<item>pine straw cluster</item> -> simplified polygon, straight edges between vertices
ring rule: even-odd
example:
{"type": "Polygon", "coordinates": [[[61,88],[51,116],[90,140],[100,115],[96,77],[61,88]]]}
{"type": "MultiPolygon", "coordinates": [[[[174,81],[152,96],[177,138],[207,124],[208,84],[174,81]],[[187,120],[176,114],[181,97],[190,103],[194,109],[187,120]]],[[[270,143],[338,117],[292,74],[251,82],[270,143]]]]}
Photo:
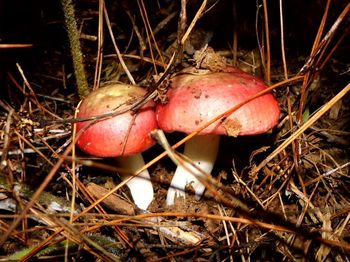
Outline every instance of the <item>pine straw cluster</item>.
{"type": "MultiPolygon", "coordinates": [[[[269,21],[278,19],[283,25],[283,16],[272,17],[267,1],[263,1],[258,19],[261,24],[253,33],[258,35],[260,47],[257,52],[239,48],[239,36],[244,34],[238,29],[240,8],[234,5],[234,21],[232,50],[221,48],[220,54],[232,64],[237,65],[257,74],[261,72],[280,102],[282,114],[279,124],[272,133],[256,138],[246,138],[223,145],[216,174],[205,181],[207,192],[199,202],[191,194],[171,208],[165,206],[165,197],[174,166],[167,159],[182,144],[193,136],[196,132],[182,139],[169,135],[164,142],[175,146],[163,149],[156,147],[145,155],[149,161],[144,168],[150,168],[157,195],[147,214],[135,208],[125,188],[115,174],[119,170],[108,161],[87,156],[74,147],[74,108],[77,104],[77,92],[68,96],[60,89],[52,95],[42,94],[33,87],[31,71],[24,71],[17,64],[18,76],[8,70],[6,86],[1,89],[9,97],[0,99],[0,146],[1,150],[0,177],[0,261],[26,261],[30,259],[73,260],[93,259],[99,261],[183,261],[187,259],[197,261],[281,261],[309,260],[326,261],[346,261],[350,253],[350,220],[349,97],[350,83],[335,81],[349,73],[342,62],[330,59],[340,48],[350,28],[348,23],[350,3],[337,10],[327,1],[308,58],[286,59],[283,28],[277,39],[269,21]],[[281,59],[274,59],[271,55],[270,43],[278,46],[280,39],[281,59]],[[247,148],[234,153],[232,146],[243,146],[248,140],[252,141],[247,148]],[[335,21],[329,21],[329,12],[334,12],[335,21]]],[[[97,21],[98,25],[88,23],[82,30],[81,41],[86,64],[95,65],[95,72],[86,71],[94,90],[103,81],[119,81],[139,84],[149,88],[153,98],[166,96],[167,81],[173,72],[194,62],[194,52],[209,44],[213,33],[205,33],[206,26],[199,22],[212,12],[220,16],[220,4],[203,2],[148,5],[141,0],[132,4],[127,1],[106,6],[102,0],[98,7],[87,1],[77,1],[76,17],[78,21],[97,21]],[[133,34],[131,40],[125,36],[126,31],[133,34]]],[[[238,109],[228,109],[227,115],[238,109]]],[[[223,114],[212,121],[223,119],[223,114]]]]}

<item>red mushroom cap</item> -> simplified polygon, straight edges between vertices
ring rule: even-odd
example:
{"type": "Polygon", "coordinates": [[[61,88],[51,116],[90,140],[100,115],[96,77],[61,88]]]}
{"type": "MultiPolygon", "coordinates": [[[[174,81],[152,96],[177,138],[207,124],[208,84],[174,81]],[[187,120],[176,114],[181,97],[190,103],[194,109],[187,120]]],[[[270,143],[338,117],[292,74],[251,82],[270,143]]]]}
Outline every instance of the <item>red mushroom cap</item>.
{"type": "MultiPolygon", "coordinates": [[[[199,70],[197,74],[191,73],[187,73],[179,74],[172,78],[171,83],[171,87],[167,94],[169,102],[163,105],[157,105],[156,112],[159,127],[167,132],[180,131],[186,133],[191,133],[212,119],[238,104],[247,100],[257,93],[267,88],[264,82],[258,78],[233,67],[229,67],[228,72],[202,73],[199,70]]],[[[272,94],[266,94],[249,102],[241,107],[222,122],[217,121],[202,131],[200,134],[226,134],[234,136],[239,135],[252,135],[266,132],[278,123],[280,111],[277,101],[272,94]]]]}
{"type": "MultiPolygon", "coordinates": [[[[154,140],[150,136],[150,132],[157,128],[157,124],[154,109],[154,103],[151,101],[145,105],[135,114],[129,111],[125,113],[100,121],[87,128],[78,139],[77,144],[82,150],[92,155],[103,157],[112,157],[132,155],[139,153],[147,149],[154,144],[154,140]]],[[[125,109],[135,102],[137,98],[140,98],[147,93],[143,88],[130,85],[120,84],[116,84],[101,88],[89,94],[82,102],[78,110],[77,118],[81,118],[100,115],[125,109]]],[[[77,133],[82,129],[91,123],[91,121],[77,123],[77,133]]]]}

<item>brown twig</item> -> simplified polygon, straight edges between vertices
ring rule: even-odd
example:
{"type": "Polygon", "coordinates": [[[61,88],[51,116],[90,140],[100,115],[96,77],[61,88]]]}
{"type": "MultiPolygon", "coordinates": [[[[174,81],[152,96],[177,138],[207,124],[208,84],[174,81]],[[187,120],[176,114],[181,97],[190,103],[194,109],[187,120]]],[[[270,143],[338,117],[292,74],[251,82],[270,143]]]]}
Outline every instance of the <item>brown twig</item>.
{"type": "Polygon", "coordinates": [[[306,130],[312,125],[325,113],[338,101],[347,94],[350,90],[350,84],[346,85],[348,86],[345,86],[343,90],[342,90],[328,102],[322,107],[305,123],[294,133],[286,140],[279,146],[267,157],[256,167],[250,172],[254,175],[256,175],[259,170],[263,167],[275,157],[284,149],[291,143],[296,139],[306,130]]]}
{"type": "MultiPolygon", "coordinates": [[[[271,63],[270,44],[270,35],[269,31],[268,12],[267,1],[265,0],[263,0],[264,19],[264,23],[266,46],[266,66],[265,67],[266,71],[265,78],[266,76],[266,81],[269,85],[271,82],[271,63]]],[[[264,61],[265,61],[265,60],[261,60],[264,61]]]]}
{"type": "Polygon", "coordinates": [[[282,60],[284,72],[284,78],[287,79],[288,79],[288,71],[286,59],[285,48],[284,30],[283,10],[283,0],[279,0],[280,14],[280,22],[281,40],[281,48],[282,60]]]}
{"type": "Polygon", "coordinates": [[[97,36],[98,42],[96,60],[96,64],[94,80],[93,89],[91,90],[96,90],[99,86],[100,82],[102,69],[103,55],[104,32],[103,22],[104,20],[104,14],[105,2],[102,0],[103,1],[99,1],[99,6],[98,27],[98,38],[97,36]]]}
{"type": "MultiPolygon", "coordinates": [[[[136,85],[136,83],[134,79],[126,65],[119,49],[116,42],[110,22],[107,10],[104,4],[104,15],[109,33],[115,50],[119,61],[124,71],[127,75],[129,79],[130,82],[134,85],[136,85]]],[[[100,0],[103,1],[105,0],[100,0]]]]}
{"type": "MultiPolygon", "coordinates": [[[[154,53],[153,55],[153,50],[151,40],[152,40],[159,56],[162,63],[164,63],[164,60],[161,52],[159,48],[150,24],[149,21],[146,8],[143,0],[139,0],[137,1],[141,16],[142,19],[145,26],[144,28],[146,29],[147,39],[149,46],[150,53],[152,60],[155,60],[154,53]]],[[[156,66],[154,63],[154,68],[156,75],[158,75],[156,66]]]]}

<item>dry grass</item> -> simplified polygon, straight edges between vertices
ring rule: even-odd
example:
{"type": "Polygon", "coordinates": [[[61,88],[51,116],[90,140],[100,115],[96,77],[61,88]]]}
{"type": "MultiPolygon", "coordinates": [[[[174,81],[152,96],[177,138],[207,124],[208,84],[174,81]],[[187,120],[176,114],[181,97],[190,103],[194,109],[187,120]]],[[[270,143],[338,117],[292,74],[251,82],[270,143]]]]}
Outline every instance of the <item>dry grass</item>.
{"type": "MultiPolygon", "coordinates": [[[[212,123],[221,120],[249,101],[229,109],[181,140],[177,136],[158,134],[161,147],[155,147],[145,153],[148,163],[134,175],[147,168],[152,171],[152,178],[156,191],[156,198],[147,214],[135,208],[124,186],[127,180],[121,182],[114,174],[122,171],[105,160],[86,156],[75,147],[74,111],[79,99],[77,89],[70,90],[71,81],[68,76],[73,69],[63,66],[67,61],[56,46],[46,46],[40,51],[50,54],[47,59],[52,67],[48,68],[44,62],[33,70],[27,66],[5,67],[2,91],[5,95],[0,100],[0,146],[1,150],[0,179],[0,261],[42,259],[77,261],[89,259],[108,261],[183,261],[187,259],[198,261],[312,260],[321,261],[347,261],[350,253],[350,242],[349,111],[349,62],[342,57],[349,51],[348,42],[350,4],[335,4],[330,1],[313,1],[313,6],[323,11],[320,19],[309,27],[291,29],[288,23],[293,22],[282,1],[262,2],[260,7],[253,6],[256,19],[243,19],[239,12],[248,12],[249,5],[231,5],[230,18],[236,25],[222,30],[208,27],[208,21],[227,13],[227,2],[199,1],[175,3],[150,3],[140,0],[133,2],[92,4],[88,1],[77,1],[76,16],[81,34],[82,52],[85,56],[86,73],[92,89],[98,89],[101,83],[120,81],[144,86],[151,91],[145,99],[165,100],[168,79],[174,72],[193,63],[193,49],[203,48],[213,33],[212,43],[229,62],[261,76],[271,87],[264,92],[274,91],[280,103],[282,114],[279,124],[271,134],[228,142],[228,146],[222,146],[214,178],[208,175],[204,181],[207,191],[200,202],[190,195],[171,209],[165,206],[165,195],[174,167],[168,160],[168,156],[176,161],[191,161],[176,154],[179,147],[212,123]],[[288,34],[297,35],[305,29],[309,33],[310,51],[292,50],[295,44],[288,34]],[[253,142],[236,153],[231,147],[245,144],[250,138],[253,142]],[[247,48],[243,37],[252,38],[254,48],[247,48]],[[242,29],[245,23],[256,30],[248,33],[242,29]],[[40,89],[35,79],[39,79],[48,88],[40,89]],[[290,57],[300,51],[300,57],[290,57]]],[[[31,44],[12,44],[0,45],[1,49],[32,48],[31,44]]],[[[306,19],[310,10],[306,7],[299,19],[306,19]]]]}

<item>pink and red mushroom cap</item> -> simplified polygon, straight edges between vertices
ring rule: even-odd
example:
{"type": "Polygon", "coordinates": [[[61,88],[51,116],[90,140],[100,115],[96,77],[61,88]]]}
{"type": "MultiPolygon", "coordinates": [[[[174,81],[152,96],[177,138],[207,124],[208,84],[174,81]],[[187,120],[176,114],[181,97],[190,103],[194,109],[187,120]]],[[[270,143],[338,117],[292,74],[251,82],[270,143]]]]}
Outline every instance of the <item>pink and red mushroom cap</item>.
{"type": "Polygon", "coordinates": [[[121,174],[122,178],[128,178],[126,184],[129,188],[135,204],[141,209],[146,210],[153,199],[154,194],[153,187],[148,170],[139,171],[145,164],[141,153],[153,145],[156,142],[151,138],[150,133],[158,127],[154,110],[154,104],[151,100],[135,112],[131,112],[130,108],[134,103],[139,101],[146,95],[147,91],[140,87],[124,84],[115,84],[103,87],[91,93],[83,100],[78,108],[77,118],[86,118],[100,116],[107,114],[111,114],[110,116],[99,121],[91,120],[77,123],[77,145],[85,152],[95,156],[104,157],[116,157],[119,164],[127,173],[121,174]],[[131,178],[130,174],[137,175],[131,178]]]}
{"type": "MultiPolygon", "coordinates": [[[[101,157],[112,157],[133,155],[144,151],[153,145],[155,142],[150,136],[150,132],[158,127],[154,111],[154,103],[151,101],[145,105],[135,113],[129,111],[97,122],[93,124],[84,131],[78,139],[77,144],[84,152],[101,157]]],[[[144,88],[123,84],[116,84],[101,88],[93,92],[84,99],[79,108],[77,118],[82,118],[96,116],[123,110],[127,108],[147,93],[144,88]]],[[[91,121],[77,123],[77,132],[90,125],[91,121]]]]}
{"type": "MultiPolygon", "coordinates": [[[[227,67],[225,72],[211,72],[207,70],[187,69],[186,72],[181,72],[171,79],[171,85],[167,94],[169,100],[167,104],[157,105],[156,112],[159,127],[166,132],[172,132],[176,131],[190,133],[197,131],[212,120],[236,106],[247,101],[267,88],[266,84],[258,78],[233,67],[227,67]]],[[[205,187],[201,180],[206,178],[203,174],[210,174],[213,168],[218,151],[220,135],[236,136],[241,135],[254,135],[264,133],[276,125],[279,119],[280,111],[278,103],[271,93],[267,93],[252,100],[243,105],[223,120],[215,122],[204,129],[196,136],[185,143],[184,154],[193,162],[179,165],[176,170],[168,190],[166,202],[168,206],[174,204],[175,199],[185,197],[185,187],[190,184],[198,198],[203,194],[205,187]]]]}
{"type": "MultiPolygon", "coordinates": [[[[203,125],[236,105],[245,101],[253,96],[257,93],[267,88],[266,84],[258,78],[235,68],[230,68],[229,72],[201,73],[201,71],[197,74],[181,73],[171,79],[171,87],[167,94],[170,101],[163,105],[158,105],[156,111],[158,123],[159,127],[167,132],[179,131],[186,133],[190,133],[195,131],[203,125]]],[[[275,126],[279,120],[280,110],[277,102],[273,95],[269,93],[261,96],[249,102],[241,107],[229,116],[222,122],[215,122],[200,133],[201,135],[210,134],[225,135],[235,133],[238,135],[253,135],[263,133],[275,126]]]]}

